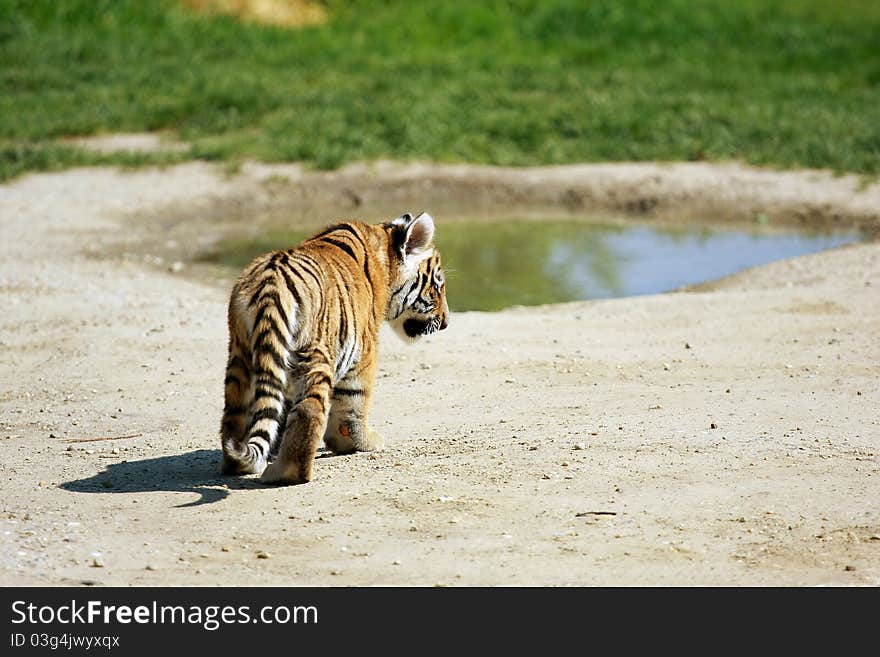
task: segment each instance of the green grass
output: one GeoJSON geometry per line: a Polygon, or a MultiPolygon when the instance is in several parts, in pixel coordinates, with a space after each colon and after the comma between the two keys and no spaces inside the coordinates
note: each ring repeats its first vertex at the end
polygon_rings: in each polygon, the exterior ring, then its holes
{"type": "Polygon", "coordinates": [[[199,18],[168,0],[3,0],[0,4],[0,180],[29,170],[114,161],[151,162],[155,156],[94,155],[55,143],[65,135],[169,129],[193,145],[190,157],[219,160],[303,161],[322,168],[381,157],[521,165],[594,161],[735,159],[782,167],[820,167],[875,174],[880,172],[880,3],[875,0],[665,0],[351,1],[327,2],[332,19],[327,25],[297,30],[242,24],[230,18],[199,18]]]}

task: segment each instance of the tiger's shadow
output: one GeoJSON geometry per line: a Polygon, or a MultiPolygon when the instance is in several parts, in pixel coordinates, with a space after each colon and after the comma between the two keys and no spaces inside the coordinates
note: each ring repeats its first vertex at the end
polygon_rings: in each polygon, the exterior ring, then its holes
{"type": "Polygon", "coordinates": [[[219,502],[229,496],[230,490],[266,490],[267,486],[260,484],[256,477],[244,477],[226,476],[220,473],[220,450],[200,449],[185,453],[110,464],[100,473],[87,477],[62,483],[59,488],[78,493],[133,493],[166,492],[194,493],[199,495],[199,499],[174,506],[184,508],[219,502]]]}

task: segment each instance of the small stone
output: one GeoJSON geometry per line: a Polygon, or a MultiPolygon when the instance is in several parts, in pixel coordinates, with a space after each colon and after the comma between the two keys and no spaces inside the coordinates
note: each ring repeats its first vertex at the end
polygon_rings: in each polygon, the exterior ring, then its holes
{"type": "Polygon", "coordinates": [[[336,576],[341,575],[341,571],[336,569],[332,570],[330,572],[331,575],[336,576]]]}
{"type": "Polygon", "coordinates": [[[561,467],[569,467],[569,465],[570,465],[568,461],[562,461],[560,464],[561,467]]]}
{"type": "Polygon", "coordinates": [[[658,404],[656,404],[648,407],[648,410],[660,410],[663,408],[662,405],[658,404]]]}
{"type": "Polygon", "coordinates": [[[714,422],[710,424],[710,429],[717,429],[718,427],[718,425],[714,422]]]}
{"type": "Polygon", "coordinates": [[[548,474],[545,473],[540,477],[544,480],[550,480],[551,478],[552,477],[548,474]]]}
{"type": "Polygon", "coordinates": [[[230,548],[226,546],[223,546],[219,549],[223,552],[230,552],[230,548]]]}
{"type": "Polygon", "coordinates": [[[392,565],[398,566],[401,565],[402,562],[399,560],[394,560],[392,563],[392,565]]]}
{"type": "Polygon", "coordinates": [[[256,554],[256,558],[261,559],[267,559],[271,558],[271,554],[267,552],[263,551],[258,551],[256,554]]]}
{"type": "Polygon", "coordinates": [[[685,342],[684,347],[686,349],[691,349],[692,347],[692,346],[689,342],[685,342]]]}
{"type": "Polygon", "coordinates": [[[156,567],[151,564],[148,564],[145,566],[145,570],[150,571],[155,571],[156,569],[156,567]]]}
{"type": "Polygon", "coordinates": [[[581,442],[577,443],[575,443],[572,448],[572,449],[576,451],[585,450],[587,447],[585,443],[581,442]]]}
{"type": "Polygon", "coordinates": [[[670,370],[670,367],[668,363],[663,363],[663,370],[668,371],[670,370]]]}
{"type": "Polygon", "coordinates": [[[852,572],[856,570],[856,568],[855,567],[851,565],[846,565],[848,566],[845,566],[844,570],[848,572],[852,572]]]}
{"type": "Polygon", "coordinates": [[[97,557],[92,560],[91,567],[98,568],[102,568],[105,566],[104,561],[99,557],[97,557]]]}
{"type": "Polygon", "coordinates": [[[516,379],[512,378],[507,378],[503,381],[506,383],[515,383],[516,381],[516,379]]]}

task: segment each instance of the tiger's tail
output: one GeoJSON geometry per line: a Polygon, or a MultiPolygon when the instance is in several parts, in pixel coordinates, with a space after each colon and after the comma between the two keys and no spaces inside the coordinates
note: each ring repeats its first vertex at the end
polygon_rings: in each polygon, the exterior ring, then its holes
{"type": "MultiPolygon", "coordinates": [[[[224,454],[233,467],[228,469],[235,473],[259,473],[266,467],[270,453],[277,448],[290,406],[284,395],[287,387],[291,345],[293,341],[291,319],[285,310],[281,292],[277,288],[273,277],[265,280],[247,304],[249,312],[253,318],[249,349],[250,355],[250,375],[249,388],[252,392],[247,405],[247,422],[244,431],[224,442],[224,454]]],[[[291,304],[292,313],[296,311],[296,306],[291,304]]]]}

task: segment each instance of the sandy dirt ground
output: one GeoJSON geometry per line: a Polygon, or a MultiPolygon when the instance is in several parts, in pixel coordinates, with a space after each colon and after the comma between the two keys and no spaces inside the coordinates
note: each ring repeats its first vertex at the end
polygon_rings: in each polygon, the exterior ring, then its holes
{"type": "Polygon", "coordinates": [[[221,228],[224,208],[243,213],[293,199],[301,213],[366,216],[415,198],[443,224],[438,204],[538,208],[543,203],[574,210],[625,211],[648,218],[671,212],[727,220],[770,211],[783,222],[875,226],[880,222],[880,186],[816,172],[766,172],[733,165],[602,165],[492,174],[488,169],[396,167],[308,175],[296,167],[248,165],[236,176],[202,163],[119,173],[101,168],[24,176],[0,188],[0,583],[94,585],[879,585],[880,570],[880,243],[869,243],[768,265],[690,292],[483,313],[454,313],[449,329],[412,347],[385,333],[373,418],[389,446],[382,453],[318,458],[314,482],[291,488],[265,488],[252,479],[219,475],[219,427],[226,340],[226,287],[143,250],[173,235],[187,253],[200,241],[173,219],[189,213],[221,228]],[[68,441],[108,436],[133,437],[89,442],[68,441]]]}

